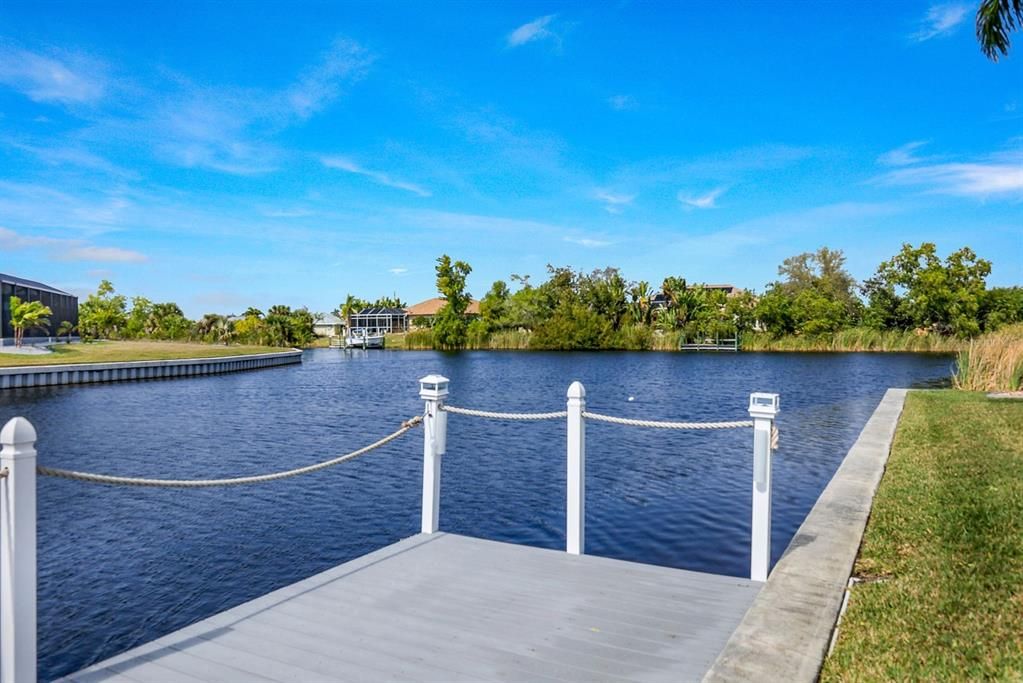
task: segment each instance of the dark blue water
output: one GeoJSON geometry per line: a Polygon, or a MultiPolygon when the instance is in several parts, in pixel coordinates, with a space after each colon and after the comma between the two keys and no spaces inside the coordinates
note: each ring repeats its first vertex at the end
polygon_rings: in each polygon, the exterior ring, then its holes
{"type": "MultiPolygon", "coordinates": [[[[805,354],[690,355],[659,353],[407,353],[308,351],[302,366],[212,377],[0,392],[0,425],[14,415],[25,415],[38,427],[40,463],[58,467],[115,474],[171,478],[203,478],[262,473],[313,463],[378,439],[421,410],[416,379],[436,371],[451,378],[451,405],[497,410],[562,411],[568,384],[577,379],[586,384],[590,410],[632,417],[689,420],[744,420],[750,391],[781,393],[781,447],[775,454],[773,554],[777,560],[888,386],[928,385],[948,377],[951,358],[925,355],[805,354]]],[[[417,430],[378,452],[323,472],[264,485],[208,490],[120,489],[41,477],[39,484],[39,586],[40,676],[60,676],[419,531],[423,432],[417,430]]],[[[680,433],[589,423],[587,441],[587,553],[740,576],[748,573],[751,484],[751,429],[680,433]]],[[[551,548],[565,547],[565,422],[505,423],[451,415],[442,482],[441,528],[446,531],[551,548]]]]}

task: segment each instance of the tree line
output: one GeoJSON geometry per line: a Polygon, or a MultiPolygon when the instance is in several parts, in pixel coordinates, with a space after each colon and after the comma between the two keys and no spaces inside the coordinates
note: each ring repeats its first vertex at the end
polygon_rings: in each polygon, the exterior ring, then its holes
{"type": "Polygon", "coordinates": [[[96,291],[80,304],[78,330],[83,339],[144,339],[186,341],[224,344],[237,343],[284,347],[309,345],[315,338],[313,326],[317,316],[304,307],[296,309],[283,305],[273,305],[266,312],[250,306],[240,317],[210,313],[196,320],[188,319],[177,304],[172,302],[156,303],[142,296],[131,297],[130,304],[127,297],[117,293],[109,281],[103,280],[96,291]]]}
{"type": "Polygon", "coordinates": [[[1023,320],[1023,287],[986,288],[992,264],[965,247],[941,259],[934,244],[924,243],[917,247],[906,243],[892,258],[881,263],[872,276],[860,284],[847,270],[844,252],[825,247],[785,259],[778,269],[779,278],[758,294],[751,291],[726,292],[690,283],[682,276],[667,276],[656,293],[648,281],[629,282],[617,268],[610,267],[586,273],[566,267],[547,266],[547,280],[534,286],[529,276],[511,275],[514,291],[505,280],[495,281],[480,302],[480,315],[468,320],[463,313],[471,299],[464,285],[472,267],[445,255],[437,259],[437,289],[447,303],[436,316],[432,329],[410,334],[410,345],[445,349],[515,347],[542,349],[630,349],[675,348],[682,339],[733,338],[756,334],[776,339],[791,336],[817,338],[856,328],[965,339],[1023,320]]]}

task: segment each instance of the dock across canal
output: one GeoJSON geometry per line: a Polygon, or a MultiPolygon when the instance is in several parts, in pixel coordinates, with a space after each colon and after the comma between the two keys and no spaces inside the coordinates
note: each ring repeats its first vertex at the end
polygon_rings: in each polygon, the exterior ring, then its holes
{"type": "Polygon", "coordinates": [[[749,580],[490,541],[438,532],[417,535],[222,613],[69,676],[64,681],[186,682],[199,681],[673,681],[699,681],[716,659],[763,584],[749,580]]]}

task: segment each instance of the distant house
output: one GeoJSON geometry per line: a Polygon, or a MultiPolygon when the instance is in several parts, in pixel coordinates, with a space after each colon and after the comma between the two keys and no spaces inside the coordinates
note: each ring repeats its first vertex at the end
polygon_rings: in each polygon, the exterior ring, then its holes
{"type": "Polygon", "coordinates": [[[342,335],[345,324],[343,320],[332,314],[326,314],[315,321],[313,327],[314,334],[319,337],[337,337],[342,335]]]}
{"type": "Polygon", "coordinates": [[[368,307],[351,316],[351,331],[357,331],[367,334],[398,333],[407,331],[409,317],[407,311],[399,308],[379,307],[368,307]]]}
{"type": "MultiPolygon", "coordinates": [[[[741,294],[744,290],[730,284],[695,284],[689,288],[694,289],[700,288],[709,291],[718,291],[723,292],[729,297],[741,294]]],[[[662,291],[650,297],[650,307],[655,310],[669,307],[670,302],[670,297],[662,291]]]]}
{"type": "Polygon", "coordinates": [[[11,296],[16,296],[23,301],[39,301],[51,309],[49,330],[41,329],[26,330],[24,342],[45,341],[54,336],[57,328],[62,322],[67,321],[77,327],[79,321],[78,298],[71,294],[42,283],[0,273],[0,346],[13,344],[14,332],[10,318],[11,311],[10,302],[11,296]]]}
{"type": "MultiPolygon", "coordinates": [[[[409,307],[407,313],[412,325],[418,327],[431,327],[434,318],[437,314],[447,303],[446,299],[438,297],[426,300],[409,307]]],[[[466,317],[471,317],[480,315],[480,301],[472,299],[470,302],[465,313],[466,317]]]]}

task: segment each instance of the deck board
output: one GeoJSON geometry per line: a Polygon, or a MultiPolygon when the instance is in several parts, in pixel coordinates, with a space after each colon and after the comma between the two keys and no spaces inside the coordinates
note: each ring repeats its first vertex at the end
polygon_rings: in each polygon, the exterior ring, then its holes
{"type": "Polygon", "coordinates": [[[742,579],[592,557],[440,533],[410,538],[214,616],[69,676],[68,681],[181,682],[235,680],[306,681],[696,681],[709,669],[759,591],[759,584],[742,579]]]}

